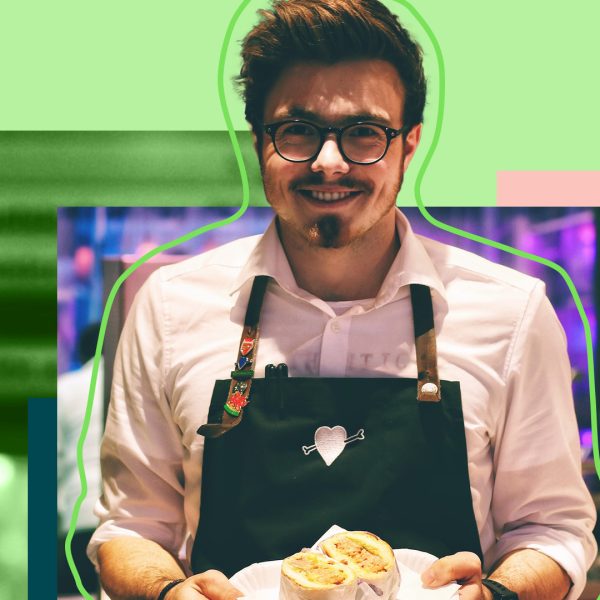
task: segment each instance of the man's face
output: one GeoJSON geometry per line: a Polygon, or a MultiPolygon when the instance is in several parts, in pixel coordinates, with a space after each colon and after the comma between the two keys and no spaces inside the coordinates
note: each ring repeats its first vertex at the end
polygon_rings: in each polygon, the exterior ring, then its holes
{"type": "MultiPolygon", "coordinates": [[[[319,154],[309,162],[295,163],[287,161],[277,154],[270,137],[264,133],[261,166],[266,196],[279,218],[280,230],[285,242],[299,242],[324,247],[344,247],[366,237],[375,241],[383,235],[388,238],[395,225],[394,207],[405,169],[418,145],[421,126],[416,126],[404,141],[401,136],[392,140],[384,158],[372,165],[358,165],[345,160],[338,147],[335,134],[329,134],[319,154]]],[[[368,121],[396,129],[401,129],[405,94],[404,87],[394,66],[384,60],[356,60],[327,65],[316,63],[299,63],[285,70],[270,92],[265,102],[264,123],[271,123],[297,118],[322,126],[342,127],[357,121],[368,121]]]]}

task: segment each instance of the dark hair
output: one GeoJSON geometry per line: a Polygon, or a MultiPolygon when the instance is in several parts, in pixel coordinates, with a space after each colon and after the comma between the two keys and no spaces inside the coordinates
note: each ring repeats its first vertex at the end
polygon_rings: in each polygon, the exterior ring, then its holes
{"type": "Polygon", "coordinates": [[[411,127],[422,121],[426,92],[426,83],[422,66],[422,50],[399,22],[396,16],[377,0],[274,0],[271,10],[259,10],[260,21],[246,36],[242,45],[242,66],[238,81],[246,104],[245,115],[256,134],[262,129],[265,99],[284,69],[295,63],[303,61],[330,64],[345,60],[362,59],[383,59],[395,66],[406,91],[403,124],[411,127]]]}

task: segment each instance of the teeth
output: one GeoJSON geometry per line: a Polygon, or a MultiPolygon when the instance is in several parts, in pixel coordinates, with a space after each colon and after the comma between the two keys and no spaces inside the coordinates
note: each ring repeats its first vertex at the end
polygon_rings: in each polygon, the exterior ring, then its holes
{"type": "Polygon", "coordinates": [[[343,199],[350,196],[352,192],[323,192],[311,190],[310,193],[313,198],[318,200],[325,201],[334,201],[338,200],[343,199]]]}

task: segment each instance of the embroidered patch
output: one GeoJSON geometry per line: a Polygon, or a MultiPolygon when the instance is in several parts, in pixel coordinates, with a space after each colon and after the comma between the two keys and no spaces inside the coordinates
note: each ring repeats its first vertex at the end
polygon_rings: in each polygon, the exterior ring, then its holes
{"type": "Polygon", "coordinates": [[[320,454],[327,466],[330,466],[344,450],[347,444],[365,439],[364,429],[360,429],[356,434],[348,437],[344,427],[338,425],[331,428],[327,426],[321,426],[315,431],[314,444],[310,446],[302,446],[303,453],[307,455],[316,450],[320,454]]]}

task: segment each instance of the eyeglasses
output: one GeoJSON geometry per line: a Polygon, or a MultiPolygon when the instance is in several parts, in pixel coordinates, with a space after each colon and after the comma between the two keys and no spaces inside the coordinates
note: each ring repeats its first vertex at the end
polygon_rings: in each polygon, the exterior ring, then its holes
{"type": "Polygon", "coordinates": [[[356,122],[341,128],[331,127],[321,127],[306,121],[294,119],[264,125],[264,132],[271,136],[276,152],[284,159],[291,162],[306,162],[315,159],[320,152],[327,136],[331,133],[335,133],[339,150],[345,160],[352,163],[364,165],[376,163],[384,157],[392,140],[410,130],[408,126],[396,129],[369,122],[356,122]]]}

